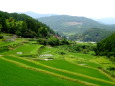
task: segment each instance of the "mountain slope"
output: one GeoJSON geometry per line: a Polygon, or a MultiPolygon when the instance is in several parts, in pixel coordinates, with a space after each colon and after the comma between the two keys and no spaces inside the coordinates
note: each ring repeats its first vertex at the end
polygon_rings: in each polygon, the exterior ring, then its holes
{"type": "Polygon", "coordinates": [[[92,42],[90,41],[97,42],[98,42],[107,37],[113,33],[115,33],[113,31],[109,31],[98,28],[92,28],[85,31],[85,32],[79,35],[77,34],[70,37],[71,40],[76,40],[88,42],[88,41],[92,42]]]}
{"type": "Polygon", "coordinates": [[[87,30],[89,28],[95,27],[99,27],[102,25],[97,22],[87,18],[83,17],[68,16],[66,15],[61,15],[59,16],[53,16],[49,17],[39,18],[38,20],[46,24],[56,31],[65,33],[65,35],[73,33],[80,33],[85,31],[83,30],[87,30]]]}
{"type": "Polygon", "coordinates": [[[114,27],[115,26],[108,26],[100,23],[91,19],[83,17],[72,16],[64,15],[57,15],[59,16],[54,16],[39,18],[38,20],[46,24],[52,28],[54,30],[67,36],[69,36],[82,33],[91,28],[100,28],[108,30],[115,30],[114,27]]]}

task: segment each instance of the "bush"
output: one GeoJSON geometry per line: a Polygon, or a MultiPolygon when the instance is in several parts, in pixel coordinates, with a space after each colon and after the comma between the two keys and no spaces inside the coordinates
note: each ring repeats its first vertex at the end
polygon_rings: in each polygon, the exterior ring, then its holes
{"type": "Polygon", "coordinates": [[[64,55],[67,54],[63,51],[59,51],[61,52],[56,52],[61,55],[64,55]]]}
{"type": "Polygon", "coordinates": [[[9,50],[8,46],[2,46],[4,47],[0,47],[0,52],[2,52],[9,51],[9,50]]]}
{"type": "Polygon", "coordinates": [[[111,56],[110,59],[110,60],[115,62],[115,57],[111,56]]]}
{"type": "Polygon", "coordinates": [[[47,45],[47,40],[43,38],[39,38],[37,41],[38,43],[43,45],[47,45]]]}
{"type": "Polygon", "coordinates": [[[111,58],[109,57],[114,56],[115,58],[115,52],[109,52],[107,53],[107,57],[111,58]]]}
{"type": "Polygon", "coordinates": [[[53,46],[62,45],[69,44],[69,42],[65,39],[59,39],[55,37],[51,37],[49,38],[40,38],[36,41],[40,44],[45,45],[49,45],[53,46]]]}
{"type": "Polygon", "coordinates": [[[0,39],[2,39],[4,37],[0,35],[0,39]]]}
{"type": "Polygon", "coordinates": [[[55,37],[52,37],[48,39],[48,44],[52,46],[60,45],[60,43],[59,39],[55,37]]]}
{"type": "Polygon", "coordinates": [[[62,39],[61,42],[62,46],[64,44],[69,44],[69,43],[66,39],[62,39]]]}

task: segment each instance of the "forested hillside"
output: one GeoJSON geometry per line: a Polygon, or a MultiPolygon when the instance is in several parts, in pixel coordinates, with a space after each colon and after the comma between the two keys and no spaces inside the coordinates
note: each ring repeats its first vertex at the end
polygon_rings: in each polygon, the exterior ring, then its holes
{"type": "Polygon", "coordinates": [[[105,39],[98,43],[97,46],[96,54],[98,55],[102,55],[103,56],[104,55],[109,57],[114,56],[115,58],[115,33],[105,39]]]}
{"type": "Polygon", "coordinates": [[[77,34],[70,37],[71,40],[78,40],[88,42],[92,41],[97,42],[98,42],[107,37],[113,33],[115,33],[113,31],[109,31],[98,28],[92,28],[85,31],[85,32],[81,34],[77,34]]]}
{"type": "MultiPolygon", "coordinates": [[[[99,37],[100,38],[106,37],[110,35],[104,34],[103,33],[104,33],[108,31],[109,32],[107,33],[111,33],[111,31],[115,31],[115,26],[113,25],[105,25],[91,19],[83,17],[72,16],[64,15],[56,15],[58,16],[54,16],[39,18],[38,20],[46,24],[52,28],[54,30],[60,33],[61,34],[66,35],[64,36],[71,38],[69,39],[75,40],[88,41],[86,40],[91,41],[96,41],[101,39],[93,39],[94,40],[90,39],[87,39],[87,37],[83,35],[88,34],[86,35],[91,36],[91,32],[92,33],[96,32],[96,29],[94,30],[90,28],[97,28],[97,29],[97,31],[100,35],[98,35],[99,37]],[[99,30],[98,28],[100,28],[103,30],[99,30]],[[103,35],[106,35],[102,37],[101,37],[102,34],[103,35]],[[80,36],[82,35],[83,37],[80,36]],[[105,31],[106,29],[107,31],[105,31]],[[101,35],[101,31],[102,33],[101,35]]],[[[96,38],[96,36],[94,37],[92,38],[96,38]]]]}
{"type": "Polygon", "coordinates": [[[97,22],[93,20],[83,17],[72,16],[64,15],[57,15],[59,16],[54,16],[39,18],[38,20],[48,25],[53,29],[56,31],[62,32],[65,33],[66,36],[66,32],[69,36],[71,33],[78,33],[85,32],[83,31],[93,27],[99,27],[102,25],[97,22]]]}
{"type": "Polygon", "coordinates": [[[54,34],[55,34],[54,31],[49,28],[49,27],[35,19],[34,19],[31,17],[24,14],[13,13],[9,13],[0,11],[0,32],[15,34],[19,36],[26,37],[26,38],[41,37],[46,38],[44,37],[49,37],[54,34]]]}

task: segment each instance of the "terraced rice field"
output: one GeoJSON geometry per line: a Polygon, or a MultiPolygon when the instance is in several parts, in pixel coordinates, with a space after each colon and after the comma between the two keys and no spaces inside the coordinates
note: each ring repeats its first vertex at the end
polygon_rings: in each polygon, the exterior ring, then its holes
{"type": "Polygon", "coordinates": [[[20,67],[20,65],[17,66],[17,65],[11,62],[1,59],[0,60],[0,86],[86,86],[79,83],[71,82],[71,81],[59,78],[45,73],[39,72],[35,70],[28,69],[23,67],[20,67]]]}
{"type": "MultiPolygon", "coordinates": [[[[102,72],[101,70],[97,69],[97,68],[98,65],[96,63],[93,68],[93,66],[87,66],[76,64],[74,64],[66,58],[69,58],[72,54],[69,57],[69,54],[65,55],[61,55],[57,53],[59,50],[58,48],[48,47],[44,47],[41,45],[28,43],[24,43],[24,44],[11,51],[1,53],[0,58],[0,86],[115,86],[115,81],[108,75],[102,72]],[[48,57],[49,58],[54,58],[51,60],[47,60],[47,61],[44,59],[48,57]],[[31,57],[31,55],[36,55],[36,57],[31,57]],[[21,54],[17,54],[17,52],[22,52],[21,54]],[[44,55],[45,57],[38,58],[44,55]],[[30,55],[30,57],[25,56],[27,55],[30,55]],[[40,59],[43,58],[42,60],[40,59]],[[49,57],[48,56],[49,54],[49,57]]],[[[81,58],[85,58],[85,57],[79,54],[74,54],[72,55],[81,58]]],[[[88,57],[89,60],[92,57],[88,57]]],[[[93,65],[91,64],[89,63],[89,65],[93,65]]]]}

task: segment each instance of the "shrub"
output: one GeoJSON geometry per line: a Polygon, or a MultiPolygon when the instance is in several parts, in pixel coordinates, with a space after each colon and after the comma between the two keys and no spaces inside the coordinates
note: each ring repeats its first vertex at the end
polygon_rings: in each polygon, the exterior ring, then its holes
{"type": "Polygon", "coordinates": [[[60,43],[59,39],[55,37],[52,37],[48,39],[48,44],[52,46],[55,46],[60,44],[60,43]]]}
{"type": "Polygon", "coordinates": [[[8,46],[2,46],[4,47],[0,47],[0,52],[2,52],[9,51],[9,50],[8,46]]]}
{"type": "Polygon", "coordinates": [[[63,51],[59,51],[61,52],[56,52],[61,55],[64,55],[67,54],[63,51]]]}
{"type": "Polygon", "coordinates": [[[110,60],[115,62],[115,57],[111,56],[110,59],[110,60]]]}
{"type": "Polygon", "coordinates": [[[69,44],[69,43],[66,39],[62,39],[61,42],[62,46],[64,44],[69,44]]]}
{"type": "Polygon", "coordinates": [[[2,39],[4,37],[0,35],[0,39],[2,39]]]}
{"type": "Polygon", "coordinates": [[[45,45],[47,44],[47,40],[43,38],[40,38],[36,41],[40,44],[45,45]]]}

